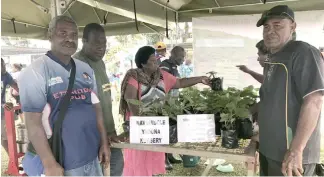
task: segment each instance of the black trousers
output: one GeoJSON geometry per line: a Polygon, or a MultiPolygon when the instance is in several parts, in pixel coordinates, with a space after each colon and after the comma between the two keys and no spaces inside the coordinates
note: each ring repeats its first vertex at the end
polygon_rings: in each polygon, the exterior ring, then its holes
{"type": "MultiPolygon", "coordinates": [[[[281,172],[281,170],[282,162],[272,160],[259,153],[260,171],[260,176],[284,176],[281,172]]],[[[316,164],[304,164],[303,166],[304,172],[303,176],[314,176],[315,172],[316,164]]]]}

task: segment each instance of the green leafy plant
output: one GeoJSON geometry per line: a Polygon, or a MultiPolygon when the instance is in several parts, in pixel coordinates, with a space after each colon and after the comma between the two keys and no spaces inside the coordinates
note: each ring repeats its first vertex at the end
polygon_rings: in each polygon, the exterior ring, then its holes
{"type": "Polygon", "coordinates": [[[206,113],[207,107],[206,96],[205,98],[201,91],[193,87],[191,87],[189,88],[183,89],[180,94],[180,102],[184,104],[187,109],[184,111],[188,114],[199,114],[206,113]]]}
{"type": "Polygon", "coordinates": [[[230,87],[223,91],[214,91],[209,89],[205,89],[201,91],[193,87],[184,89],[181,91],[179,99],[168,95],[162,99],[157,99],[153,100],[150,104],[144,105],[141,101],[137,100],[127,100],[132,104],[139,106],[139,116],[167,116],[171,118],[176,119],[177,115],[188,114],[213,114],[220,113],[221,121],[224,125],[226,129],[231,130],[235,129],[235,121],[238,119],[244,119],[250,117],[249,109],[251,105],[253,105],[258,97],[257,91],[253,87],[252,85],[241,90],[231,87],[230,87]]]}
{"type": "Polygon", "coordinates": [[[182,102],[178,99],[169,95],[166,95],[166,97],[162,99],[157,99],[153,100],[150,104],[146,105],[141,102],[142,101],[136,100],[126,100],[131,104],[139,106],[139,115],[142,116],[167,116],[173,119],[176,119],[178,114],[179,115],[184,114],[184,112],[189,112],[188,110],[189,106],[182,102]]]}
{"type": "Polygon", "coordinates": [[[249,107],[255,103],[258,96],[256,91],[252,85],[241,90],[231,87],[227,88],[226,90],[220,91],[205,90],[201,93],[206,97],[207,106],[206,113],[213,114],[220,113],[221,118],[220,122],[222,122],[226,130],[231,130],[235,129],[235,121],[238,119],[242,119],[249,118],[249,107]]]}

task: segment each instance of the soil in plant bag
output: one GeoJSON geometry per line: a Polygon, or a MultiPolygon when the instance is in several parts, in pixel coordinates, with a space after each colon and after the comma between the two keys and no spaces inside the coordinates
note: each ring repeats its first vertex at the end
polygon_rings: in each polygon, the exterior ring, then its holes
{"type": "Polygon", "coordinates": [[[238,148],[239,146],[238,142],[238,138],[236,130],[223,130],[221,131],[222,137],[222,147],[224,147],[230,149],[238,148]]]}

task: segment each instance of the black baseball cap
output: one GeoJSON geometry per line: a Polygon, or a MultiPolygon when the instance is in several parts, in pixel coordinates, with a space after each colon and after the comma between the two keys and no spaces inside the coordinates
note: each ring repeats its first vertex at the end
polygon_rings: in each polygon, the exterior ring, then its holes
{"type": "Polygon", "coordinates": [[[263,25],[268,19],[273,18],[287,18],[293,21],[295,21],[294,13],[292,9],[291,9],[286,5],[279,5],[272,8],[271,9],[264,12],[263,13],[260,20],[258,21],[256,26],[259,27],[263,25]]]}

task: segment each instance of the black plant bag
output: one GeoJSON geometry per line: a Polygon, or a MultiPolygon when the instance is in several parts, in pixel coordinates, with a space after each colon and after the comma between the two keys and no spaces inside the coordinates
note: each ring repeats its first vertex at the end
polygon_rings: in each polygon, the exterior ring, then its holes
{"type": "Polygon", "coordinates": [[[236,129],[238,136],[239,139],[251,139],[251,138],[253,135],[253,125],[252,121],[248,118],[244,118],[246,119],[238,119],[235,121],[236,125],[236,129]]]}
{"type": "Polygon", "coordinates": [[[222,91],[223,89],[223,79],[219,77],[214,77],[216,78],[212,78],[211,81],[211,86],[212,90],[217,91],[222,91]]]}
{"type": "Polygon", "coordinates": [[[215,122],[215,134],[219,136],[221,135],[222,122],[221,124],[220,119],[221,121],[220,113],[216,113],[218,114],[214,114],[215,118],[214,116],[215,120],[214,118],[215,122]]]}
{"type": "Polygon", "coordinates": [[[317,164],[316,167],[315,172],[317,176],[324,176],[324,165],[322,162],[321,164],[317,164]]]}
{"type": "Polygon", "coordinates": [[[234,149],[239,147],[238,140],[238,138],[236,130],[223,130],[221,131],[222,137],[222,147],[224,147],[230,149],[234,149]]]}
{"type": "Polygon", "coordinates": [[[176,143],[178,142],[177,135],[177,121],[174,119],[170,118],[169,121],[169,143],[174,144],[172,143],[176,143]]]}

